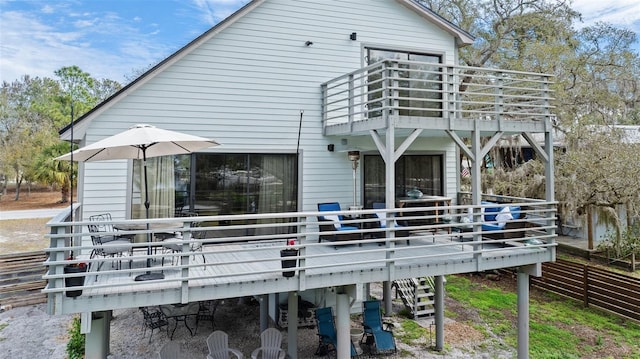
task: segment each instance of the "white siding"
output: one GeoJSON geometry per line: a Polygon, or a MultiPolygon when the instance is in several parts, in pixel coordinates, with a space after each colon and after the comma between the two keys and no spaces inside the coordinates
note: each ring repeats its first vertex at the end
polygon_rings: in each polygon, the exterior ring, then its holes
{"type": "MultiPolygon", "coordinates": [[[[392,0],[274,0],[265,2],[147,81],[95,118],[87,131],[87,144],[124,130],[136,123],[148,123],[164,128],[212,138],[223,145],[209,151],[222,152],[295,152],[296,148],[300,110],[304,111],[300,145],[304,157],[302,189],[304,210],[313,210],[317,202],[337,200],[348,206],[352,195],[352,170],[345,153],[327,151],[327,144],[341,140],[322,137],[320,84],[330,79],[359,68],[363,65],[363,48],[369,46],[443,54],[443,61],[452,64],[455,57],[453,38],[412,11],[392,0]],[[357,42],[348,38],[352,32],[357,32],[357,42]],[[305,41],[312,41],[313,45],[305,47],[305,41]]],[[[116,218],[124,216],[126,210],[115,207],[126,204],[127,167],[125,160],[116,168],[105,169],[98,166],[87,166],[83,200],[85,214],[100,212],[107,208],[116,218]]],[[[447,195],[455,194],[455,152],[453,144],[448,140],[420,139],[410,150],[447,151],[446,163],[447,195]]],[[[364,140],[368,150],[375,149],[372,142],[364,140]]]]}

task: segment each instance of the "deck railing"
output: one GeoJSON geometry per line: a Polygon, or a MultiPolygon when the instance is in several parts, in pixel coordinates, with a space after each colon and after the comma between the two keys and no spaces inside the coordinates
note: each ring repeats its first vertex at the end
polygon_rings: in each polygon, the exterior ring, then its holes
{"type": "MultiPolygon", "coordinates": [[[[323,285],[343,285],[349,282],[349,273],[382,270],[404,265],[410,267],[411,263],[444,262],[464,256],[497,257],[534,249],[545,251],[554,250],[555,226],[555,203],[540,201],[511,203],[521,207],[525,216],[513,221],[525,224],[514,229],[505,229],[506,236],[494,236],[501,231],[482,231],[480,222],[463,222],[470,209],[478,214],[483,206],[442,206],[402,208],[390,210],[369,210],[330,212],[307,212],[189,217],[143,220],[113,220],[114,227],[137,228],[105,234],[133,235],[137,238],[126,249],[126,255],[113,257],[89,256],[97,247],[92,244],[87,229],[88,221],[66,222],[51,222],[49,257],[45,264],[49,269],[44,277],[48,282],[44,291],[50,295],[50,300],[72,290],[82,290],[91,296],[112,295],[159,289],[181,289],[175,301],[187,300],[189,288],[194,285],[203,287],[211,283],[217,285],[277,278],[282,278],[281,249],[296,249],[298,255],[287,259],[294,259],[294,266],[288,269],[295,272],[295,290],[303,290],[312,286],[310,278],[326,274],[330,284],[322,280],[323,285]],[[320,232],[316,217],[332,213],[345,216],[344,224],[357,227],[358,238],[341,241],[319,241],[319,235],[343,234],[339,230],[320,232]],[[163,271],[164,279],[149,282],[135,281],[135,277],[150,271],[163,271]],[[165,242],[146,242],[146,238],[158,238],[161,232],[173,237],[171,245],[179,251],[168,249],[165,242]],[[64,273],[66,265],[87,265],[88,270],[75,273],[64,273]],[[380,228],[380,212],[390,225],[394,218],[401,227],[388,226],[380,228]],[[74,277],[82,279],[78,287],[68,287],[64,281],[74,277]],[[529,215],[535,215],[536,221],[528,224],[529,215]],[[401,230],[410,236],[399,236],[401,230]],[[77,229],[71,234],[69,228],[77,229]],[[148,222],[151,229],[145,229],[148,222]]],[[[518,263],[505,263],[505,266],[514,266],[518,263]]]]}
{"type": "Polygon", "coordinates": [[[550,115],[552,95],[550,88],[552,75],[526,72],[438,64],[413,61],[393,60],[384,60],[336,78],[322,84],[323,102],[323,127],[383,117],[386,110],[389,116],[411,117],[426,120],[430,118],[504,120],[543,120],[550,115]]]}

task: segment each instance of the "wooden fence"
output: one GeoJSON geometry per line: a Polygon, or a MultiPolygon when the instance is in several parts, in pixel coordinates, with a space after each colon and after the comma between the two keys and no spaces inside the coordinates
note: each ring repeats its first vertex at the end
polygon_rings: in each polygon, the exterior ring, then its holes
{"type": "Polygon", "coordinates": [[[39,251],[35,252],[29,252],[0,255],[0,305],[14,307],[45,303],[47,300],[47,296],[41,292],[47,282],[41,278],[46,273],[46,268],[43,264],[47,257],[44,251],[39,251]]]}
{"type": "Polygon", "coordinates": [[[587,306],[594,306],[625,317],[640,321],[640,278],[637,278],[588,265],[564,260],[559,260],[542,264],[542,277],[531,277],[531,285],[581,301],[587,306]]]}

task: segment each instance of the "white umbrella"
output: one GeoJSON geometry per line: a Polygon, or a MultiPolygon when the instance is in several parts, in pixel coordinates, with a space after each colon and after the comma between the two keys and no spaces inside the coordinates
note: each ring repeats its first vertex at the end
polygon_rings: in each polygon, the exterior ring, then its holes
{"type": "MultiPolygon", "coordinates": [[[[219,145],[216,141],[201,137],[162,129],[147,124],[138,124],[125,131],[109,137],[59,157],[55,160],[70,160],[84,162],[121,159],[142,159],[144,167],[145,205],[147,220],[149,216],[149,202],[146,158],[190,153],[202,149],[219,145]]],[[[153,273],[149,272],[136,277],[135,281],[165,278],[162,273],[153,273]]],[[[148,255],[152,254],[150,243],[148,247],[148,255]]],[[[147,243],[151,242],[149,233],[147,233],[147,243]]],[[[147,267],[150,267],[150,259],[147,259],[147,267]]],[[[147,222],[147,231],[150,226],[147,222]]]]}

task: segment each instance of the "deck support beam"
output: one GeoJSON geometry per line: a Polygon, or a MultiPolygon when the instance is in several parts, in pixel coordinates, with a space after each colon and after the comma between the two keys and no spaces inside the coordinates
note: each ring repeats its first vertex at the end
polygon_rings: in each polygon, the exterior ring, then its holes
{"type": "Polygon", "coordinates": [[[288,294],[288,314],[287,318],[288,322],[287,330],[288,336],[288,342],[287,349],[288,357],[292,359],[297,359],[297,355],[298,349],[297,345],[298,331],[298,293],[294,291],[290,291],[288,294]]]}
{"type": "Polygon", "coordinates": [[[351,357],[350,316],[350,312],[349,295],[344,291],[339,291],[336,296],[336,322],[337,344],[336,353],[337,359],[348,359],[351,357]]]}
{"type": "Polygon", "coordinates": [[[436,335],[435,336],[436,341],[435,346],[435,350],[440,351],[444,350],[444,282],[444,276],[440,275],[435,277],[435,294],[434,298],[435,316],[434,320],[435,322],[436,335]]]}
{"type": "Polygon", "coordinates": [[[94,312],[90,314],[91,318],[91,330],[86,334],[85,349],[85,359],[106,359],[109,353],[110,331],[110,324],[112,315],[112,311],[102,311],[100,312],[94,312]]]}
{"type": "Polygon", "coordinates": [[[517,295],[518,327],[517,340],[517,359],[529,359],[529,279],[530,275],[541,276],[541,264],[535,264],[533,265],[523,266],[518,268],[517,275],[517,295]]]}
{"type": "Polygon", "coordinates": [[[269,309],[269,296],[268,294],[264,294],[258,297],[259,302],[260,314],[259,318],[260,322],[260,331],[261,333],[269,327],[269,317],[268,313],[269,309]]]}

